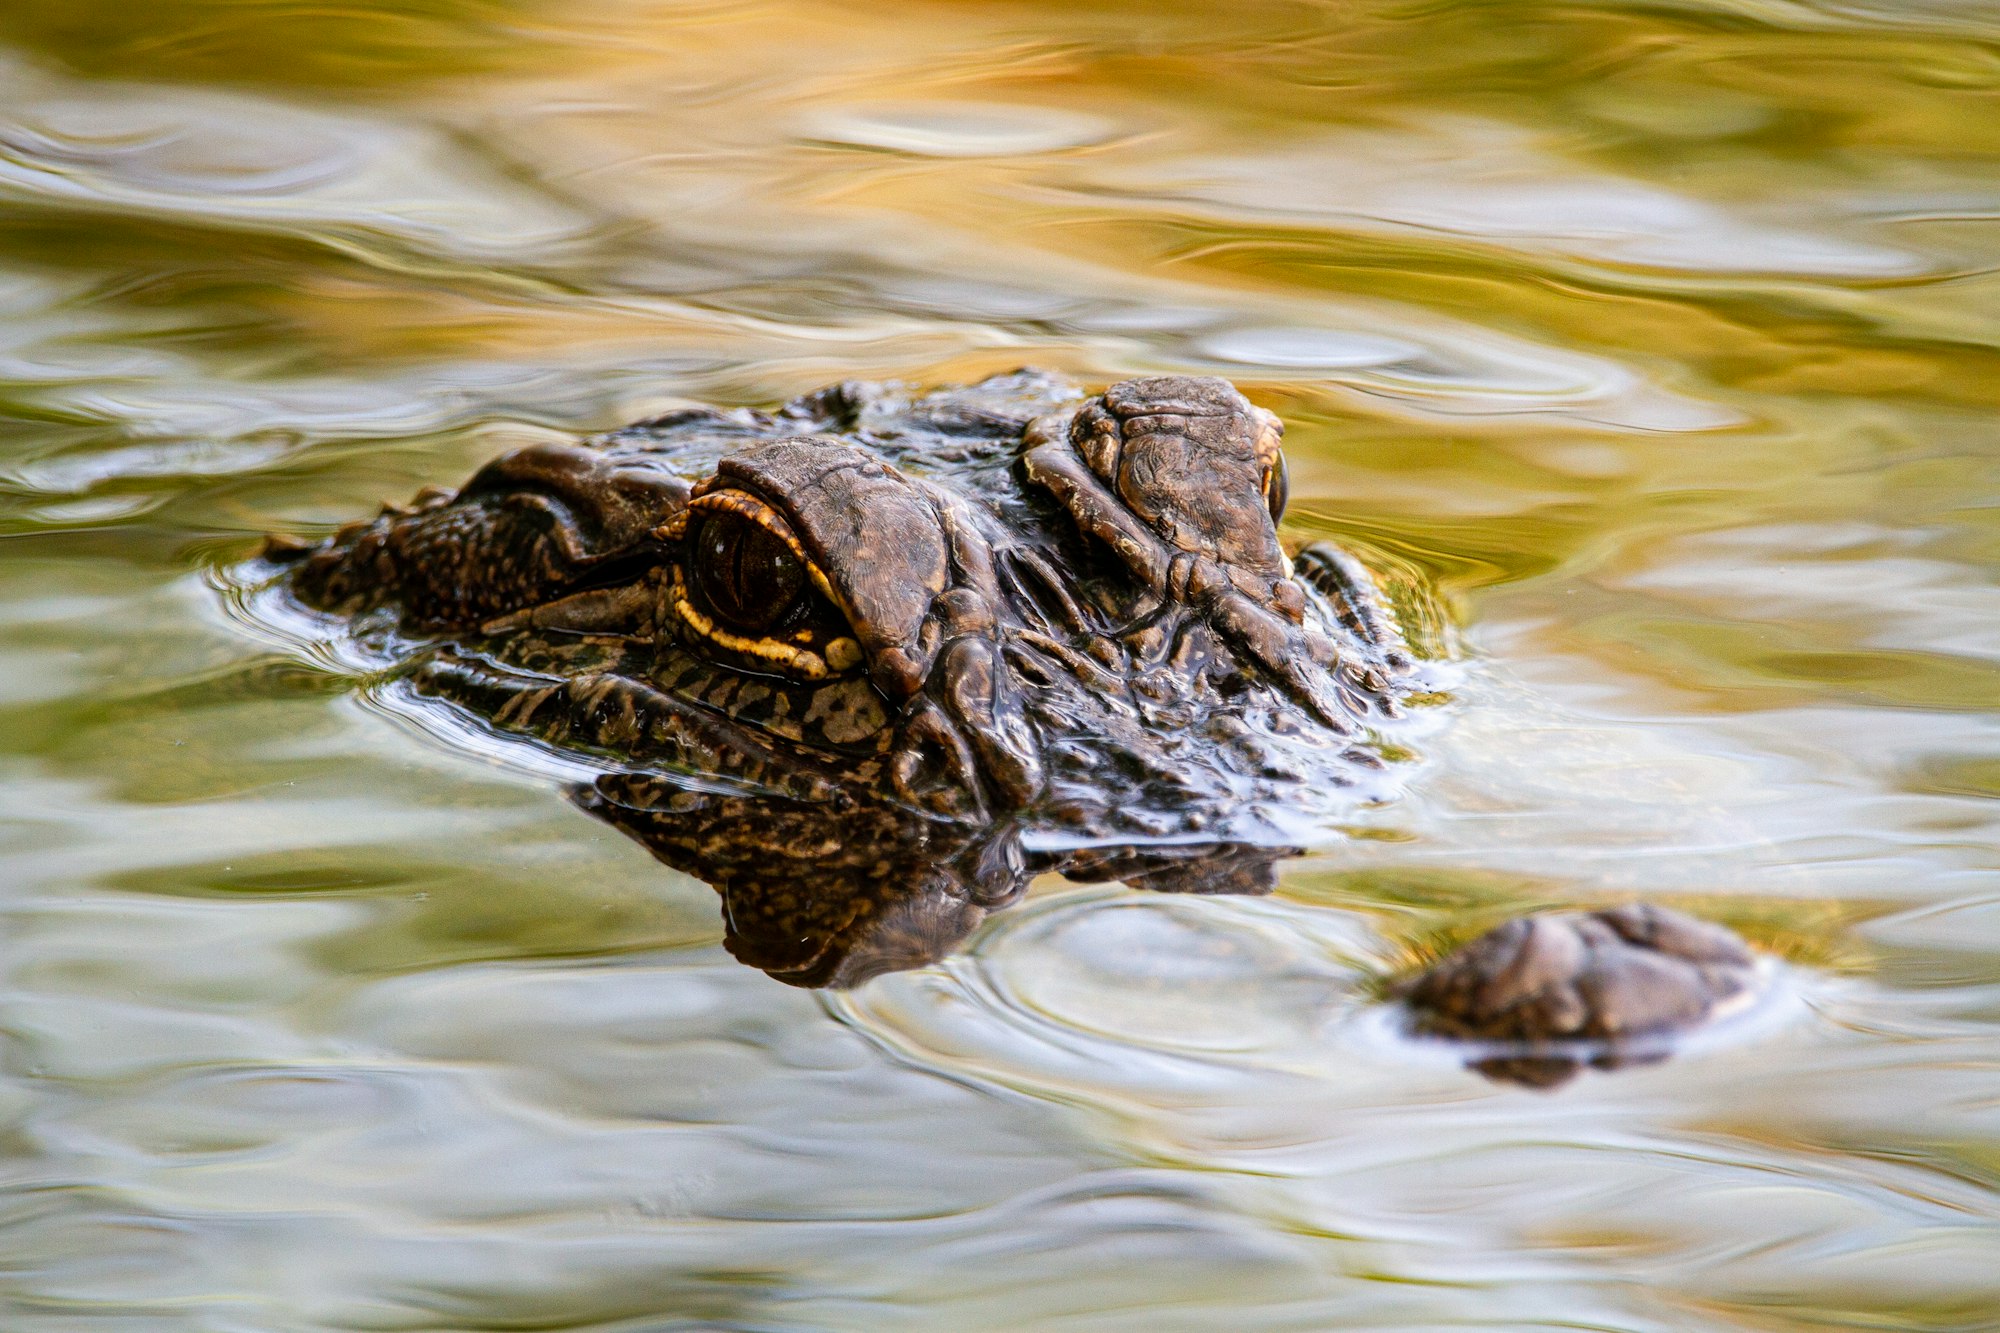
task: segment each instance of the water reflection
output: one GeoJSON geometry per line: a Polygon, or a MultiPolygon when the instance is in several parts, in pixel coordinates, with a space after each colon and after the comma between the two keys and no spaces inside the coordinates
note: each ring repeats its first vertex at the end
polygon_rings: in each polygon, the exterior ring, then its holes
{"type": "MultiPolygon", "coordinates": [[[[1053,874],[1078,883],[1116,882],[1154,893],[1255,897],[1273,892],[1280,863],[1305,849],[1240,843],[1090,846],[1030,851],[1033,828],[1012,821],[987,827],[940,823],[885,804],[845,807],[719,794],[690,787],[662,796],[658,778],[609,774],[569,789],[575,804],[636,840],[658,860],[709,885],[720,895],[725,947],[736,960],[792,986],[846,990],[884,975],[934,965],[962,947],[991,914],[1018,905],[1036,875],[1053,874]]],[[[1657,957],[1605,959],[1583,983],[1590,1004],[1630,1009],[1618,1034],[1495,1041],[1493,1033],[1513,1022],[1473,993],[1526,965],[1495,956],[1491,935],[1426,974],[1389,987],[1408,1041],[1449,1044],[1470,1069],[1491,1080],[1546,1090],[1561,1087],[1586,1070],[1610,1071],[1660,1063],[1671,1057],[1681,1024],[1698,1028],[1716,1013],[1749,1007],[1761,987],[1740,944],[1725,932],[1684,919],[1672,929],[1701,933],[1723,984],[1671,974],[1680,965],[1657,957]],[[1400,1014],[1404,1000],[1421,1007],[1416,1017],[1400,1014]]],[[[1567,930],[1566,918],[1529,923],[1534,940],[1567,930]]],[[[1523,1015],[1547,1007],[1550,1001],[1529,995],[1508,1001],[1523,1015]]]]}
{"type": "Polygon", "coordinates": [[[640,842],[664,864],[705,881],[721,896],[726,948],[739,960],[793,986],[850,988],[879,975],[933,964],[961,946],[987,915],[1018,903],[1036,874],[1056,873],[1080,882],[1120,881],[1156,892],[1265,895],[1275,886],[1275,862],[1300,850],[1227,843],[1156,847],[1121,846],[1052,851],[1024,850],[1021,825],[981,827],[939,823],[884,805],[840,809],[792,802],[721,796],[689,789],[662,804],[650,780],[639,801],[621,798],[627,781],[614,775],[571,790],[576,804],[640,842]]]}
{"type": "MultiPolygon", "coordinates": [[[[1999,1305],[2000,717],[1994,709],[2000,374],[1996,7],[1981,0],[1712,0],[1503,4],[621,0],[9,0],[0,16],[0,594],[0,1324],[72,1329],[1515,1327],[1986,1329],[1999,1305]],[[768,404],[845,377],[962,381],[1028,362],[1097,382],[1169,369],[1229,374],[1290,423],[1295,535],[1355,543],[1446,591],[1475,669],[1406,798],[1340,819],[1348,838],[1280,863],[1277,893],[1223,898],[1038,882],[936,963],[818,992],[774,984],[724,952],[715,896],[526,777],[425,738],[357,692],[352,663],[292,666],[219,615],[194,571],[471,469],[530,431],[608,429],[677,399],[768,404]],[[1366,988],[1519,911],[1630,896],[1686,904],[1802,964],[1785,1021],[1543,1096],[1466,1076],[1456,1052],[1409,1044],[1371,1021],[1366,988]]],[[[963,924],[948,893],[924,940],[963,924]]]]}

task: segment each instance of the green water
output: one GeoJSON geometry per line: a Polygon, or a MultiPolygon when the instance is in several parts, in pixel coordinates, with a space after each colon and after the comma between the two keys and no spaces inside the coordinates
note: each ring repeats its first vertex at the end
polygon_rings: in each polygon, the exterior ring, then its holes
{"type": "Polygon", "coordinates": [[[1181,5],[597,0],[6,0],[0,25],[0,1327],[41,1330],[1753,1328],[2000,1329],[2000,3],[1956,0],[1181,5]],[[1335,535],[1437,582],[1456,617],[1466,679],[1407,796],[1292,866],[1272,900],[1190,900],[1049,883],[947,963],[834,996],[790,990],[728,960],[714,895],[564,804],[552,783],[447,746],[226,614],[212,579],[268,529],[308,530],[466,471],[524,437],[612,426],[676,397],[765,404],[843,377],[957,379],[1025,362],[1099,381],[1161,369],[1226,374],[1289,420],[1296,535],[1335,535]],[[1787,959],[1783,1003],[1672,1061],[1535,1092],[1491,1084],[1391,1037],[1362,997],[1408,957],[1515,911],[1640,895],[1697,908],[1787,959]]]}

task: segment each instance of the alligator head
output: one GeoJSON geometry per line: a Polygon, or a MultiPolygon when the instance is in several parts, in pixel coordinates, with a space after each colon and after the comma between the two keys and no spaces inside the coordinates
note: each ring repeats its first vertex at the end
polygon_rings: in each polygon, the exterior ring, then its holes
{"type": "Polygon", "coordinates": [[[580,446],[541,445],[496,459],[454,495],[435,494],[296,553],[289,586],[311,606],[374,618],[381,642],[399,636],[415,688],[462,701],[504,729],[615,761],[622,801],[642,800],[649,777],[664,797],[693,785],[830,806],[883,802],[935,820],[983,825],[1006,819],[1072,839],[1240,836],[1364,779],[1381,767],[1358,733],[1394,715],[1412,664],[1360,563],[1326,546],[1288,557],[1276,535],[1287,492],[1280,424],[1221,380],[1173,377],[1129,381],[1087,400],[1049,378],[1024,374],[910,401],[867,386],[842,386],[774,414],[680,412],[580,446]]]}

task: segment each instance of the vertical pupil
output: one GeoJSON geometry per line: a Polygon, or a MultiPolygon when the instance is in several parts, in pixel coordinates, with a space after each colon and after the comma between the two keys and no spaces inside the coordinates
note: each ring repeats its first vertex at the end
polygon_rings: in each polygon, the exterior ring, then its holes
{"type": "Polygon", "coordinates": [[[1289,491],[1288,465],[1283,453],[1279,451],[1266,485],[1267,502],[1274,524],[1281,521],[1287,507],[1289,491]]]}
{"type": "Polygon", "coordinates": [[[710,608],[739,629],[762,630],[774,623],[792,606],[803,587],[803,568],[786,544],[764,527],[725,512],[706,514],[693,546],[693,576],[710,608]]]}

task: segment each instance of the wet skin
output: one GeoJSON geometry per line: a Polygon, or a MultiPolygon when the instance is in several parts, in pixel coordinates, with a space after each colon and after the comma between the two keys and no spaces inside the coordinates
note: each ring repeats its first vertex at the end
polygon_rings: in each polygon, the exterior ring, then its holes
{"type": "MultiPolygon", "coordinates": [[[[1288,555],[1277,535],[1287,491],[1280,423],[1221,380],[1170,376],[1124,382],[1092,398],[1056,377],[1026,371],[920,395],[857,382],[831,387],[771,413],[690,408],[575,445],[542,444],[493,460],[457,492],[433,491],[316,544],[273,538],[266,549],[290,592],[396,662],[409,687],[597,769],[574,799],[722,894],[731,952],[797,985],[845,985],[940,957],[1043,870],[1176,892],[1268,892],[1291,828],[1394,788],[1374,740],[1428,684],[1370,576],[1354,557],[1321,543],[1288,555]]],[[[1713,953],[1712,927],[1639,930],[1613,947],[1569,925],[1517,925],[1528,942],[1482,943],[1401,992],[1422,1030],[1529,1044],[1655,1036],[1693,1025],[1748,985],[1749,957],[1685,964],[1691,940],[1713,953]]]]}

